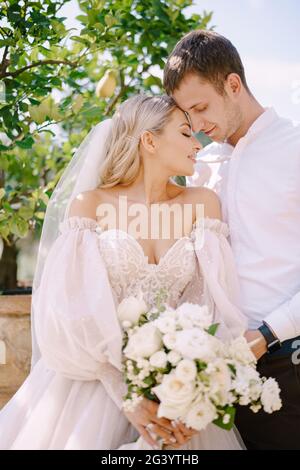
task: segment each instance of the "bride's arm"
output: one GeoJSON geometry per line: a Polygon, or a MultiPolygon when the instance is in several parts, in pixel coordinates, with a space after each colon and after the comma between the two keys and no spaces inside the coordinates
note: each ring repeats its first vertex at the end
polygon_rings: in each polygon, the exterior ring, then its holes
{"type": "MultiPolygon", "coordinates": [[[[91,272],[89,278],[81,283],[86,286],[85,290],[81,289],[80,298],[85,297],[89,283],[98,284],[90,287],[91,296],[95,290],[95,295],[99,301],[98,308],[95,303],[94,311],[100,319],[99,325],[91,326],[91,332],[81,331],[83,337],[87,337],[92,334],[95,342],[100,341],[101,333],[101,316],[102,318],[103,326],[108,323],[109,318],[112,327],[107,337],[114,335],[115,338],[114,345],[119,347],[119,354],[115,361],[103,361],[97,371],[97,379],[101,380],[107,392],[113,399],[120,409],[122,406],[123,398],[127,390],[121,370],[121,331],[117,319],[115,307],[111,301],[112,297],[111,289],[102,258],[98,250],[97,239],[94,232],[92,238],[85,247],[81,245],[81,252],[76,254],[79,265],[83,268],[86,262],[90,259],[90,268],[91,272]],[[101,265],[102,273],[102,282],[100,285],[101,279],[97,273],[92,273],[95,265],[99,268],[101,265]],[[94,247],[94,254],[93,259],[87,255],[90,250],[94,247]],[[107,302],[104,297],[108,298],[107,302]]],[[[180,430],[174,428],[169,420],[157,417],[157,404],[149,400],[144,399],[137,410],[133,413],[127,412],[125,414],[127,418],[143,437],[150,445],[156,445],[148,431],[147,425],[152,424],[154,432],[168,443],[171,443],[172,435],[175,435],[177,442],[184,443],[186,439],[180,430]]],[[[73,218],[73,222],[76,227],[76,221],[80,226],[80,220],[88,220],[92,223],[95,218],[96,210],[100,203],[99,193],[94,191],[88,191],[78,195],[71,205],[69,212],[69,220],[73,218]]],[[[100,352],[100,348],[93,348],[93,356],[100,352]]],[[[83,339],[77,337],[73,339],[79,344],[83,339]]],[[[88,323],[81,318],[81,326],[88,323]]],[[[113,354],[117,355],[116,349],[113,354]]],[[[90,233],[85,235],[90,237],[90,233]]],[[[70,373],[69,369],[65,373],[70,373]]],[[[93,224],[96,225],[96,219],[93,224]]]]}

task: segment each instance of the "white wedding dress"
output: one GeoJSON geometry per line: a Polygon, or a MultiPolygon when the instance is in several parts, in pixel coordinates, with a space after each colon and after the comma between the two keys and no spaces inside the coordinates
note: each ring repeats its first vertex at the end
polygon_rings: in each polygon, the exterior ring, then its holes
{"type": "MultiPolygon", "coordinates": [[[[60,223],[60,234],[48,255],[39,289],[33,298],[35,313],[35,330],[41,352],[41,356],[24,383],[14,396],[0,412],[0,449],[150,449],[124,416],[122,409],[122,397],[126,391],[121,372],[121,357],[122,333],[116,316],[116,306],[125,297],[138,294],[141,289],[148,306],[152,306],[159,289],[164,288],[168,291],[168,303],[175,307],[184,301],[207,303],[214,309],[216,321],[221,321],[220,334],[241,332],[246,326],[235,305],[237,297],[237,286],[231,250],[227,241],[228,231],[227,225],[218,220],[206,218],[196,222],[190,235],[177,240],[160,260],[158,265],[150,264],[137,240],[124,232],[116,230],[103,231],[93,219],[74,216],[60,223]],[[199,249],[195,247],[197,231],[204,229],[204,245],[199,249]],[[235,323],[234,318],[241,319],[235,323]]],[[[211,424],[206,430],[196,435],[184,449],[242,449],[242,444],[236,431],[225,431],[211,424]]]]}

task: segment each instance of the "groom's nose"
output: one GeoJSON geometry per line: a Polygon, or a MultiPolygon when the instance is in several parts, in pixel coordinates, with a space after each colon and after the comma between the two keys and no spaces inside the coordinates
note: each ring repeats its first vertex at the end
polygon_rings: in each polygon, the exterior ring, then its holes
{"type": "Polygon", "coordinates": [[[191,116],[192,129],[194,133],[198,133],[204,129],[205,129],[205,123],[203,119],[200,118],[202,117],[196,116],[191,116]]]}

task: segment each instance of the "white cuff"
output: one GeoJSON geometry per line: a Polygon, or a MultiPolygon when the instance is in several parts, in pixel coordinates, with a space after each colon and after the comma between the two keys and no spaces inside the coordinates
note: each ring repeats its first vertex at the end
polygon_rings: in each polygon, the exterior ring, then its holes
{"type": "Polygon", "coordinates": [[[283,304],[275,310],[268,315],[264,320],[272,329],[281,342],[295,337],[300,335],[300,293],[298,293],[289,301],[283,304]]]}

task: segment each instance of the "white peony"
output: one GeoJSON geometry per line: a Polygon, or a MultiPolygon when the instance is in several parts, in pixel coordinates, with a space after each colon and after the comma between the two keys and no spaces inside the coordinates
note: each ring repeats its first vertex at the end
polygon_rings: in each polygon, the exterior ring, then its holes
{"type": "Polygon", "coordinates": [[[142,314],[147,312],[147,305],[141,297],[137,298],[133,296],[125,298],[120,302],[117,309],[117,313],[119,320],[121,324],[125,321],[133,324],[137,323],[139,319],[142,314]]]}
{"type": "Polygon", "coordinates": [[[149,360],[151,365],[154,367],[159,368],[165,368],[167,364],[168,360],[168,358],[167,354],[163,351],[157,351],[151,356],[149,360]]]}
{"type": "Polygon", "coordinates": [[[209,380],[210,396],[218,405],[223,406],[230,402],[229,393],[232,387],[232,383],[231,374],[227,364],[223,359],[219,358],[216,360],[207,367],[206,372],[209,376],[209,380]]]}
{"type": "Polygon", "coordinates": [[[261,381],[258,371],[251,366],[239,364],[240,363],[233,363],[236,371],[236,377],[232,380],[234,390],[240,395],[244,397],[241,404],[248,404],[251,399],[251,387],[254,393],[252,394],[256,396],[256,391],[260,387],[261,381]]]}
{"type": "Polygon", "coordinates": [[[184,358],[191,359],[198,359],[203,361],[208,362],[212,360],[216,357],[216,352],[214,340],[218,341],[213,337],[207,333],[197,328],[190,328],[176,333],[176,342],[174,347],[184,358]]]}
{"type": "Polygon", "coordinates": [[[261,401],[265,412],[270,413],[279,410],[282,406],[282,402],[280,398],[280,390],[279,386],[277,382],[274,378],[269,378],[263,383],[263,387],[261,397],[261,401]]]}
{"type": "Polygon", "coordinates": [[[213,323],[213,317],[207,306],[199,306],[201,305],[186,302],[179,306],[177,309],[178,322],[182,328],[189,328],[196,327],[206,329],[213,323]]]}
{"type": "Polygon", "coordinates": [[[195,396],[196,391],[193,382],[189,382],[185,383],[178,379],[174,373],[164,376],[161,384],[152,389],[159,399],[160,403],[158,410],[158,417],[165,417],[169,419],[177,419],[185,415],[191,404],[195,396]]]}
{"type": "Polygon", "coordinates": [[[177,378],[183,382],[193,381],[196,377],[197,371],[196,365],[194,361],[188,359],[184,359],[180,361],[175,370],[175,374],[177,378]]]}
{"type": "Polygon", "coordinates": [[[250,348],[246,339],[244,336],[239,336],[239,337],[231,341],[229,344],[228,350],[229,356],[241,363],[246,365],[249,364],[256,364],[257,360],[250,348]]]}
{"type": "Polygon", "coordinates": [[[193,404],[185,417],[184,421],[186,425],[194,429],[199,431],[205,429],[208,424],[209,424],[217,418],[217,414],[216,409],[210,401],[209,399],[204,399],[199,397],[193,404]]]}
{"type": "Polygon", "coordinates": [[[154,323],[157,328],[163,333],[165,334],[167,333],[174,332],[176,329],[176,322],[174,318],[166,316],[159,318],[154,322],[154,323]]]}
{"type": "Polygon", "coordinates": [[[140,358],[148,358],[161,349],[162,345],[162,339],[159,330],[150,323],[146,323],[140,327],[137,331],[130,336],[128,343],[124,351],[125,356],[131,359],[136,360],[140,358]]]}

